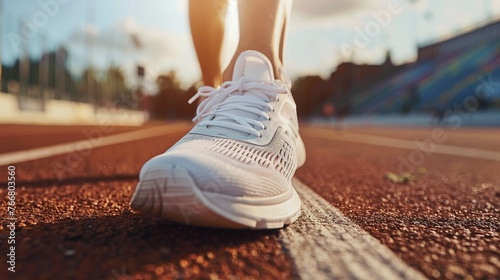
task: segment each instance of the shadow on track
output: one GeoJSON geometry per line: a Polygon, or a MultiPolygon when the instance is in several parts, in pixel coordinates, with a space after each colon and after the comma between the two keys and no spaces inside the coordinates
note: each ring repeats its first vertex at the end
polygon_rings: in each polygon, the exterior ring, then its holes
{"type": "Polygon", "coordinates": [[[213,274],[224,277],[233,275],[237,278],[248,276],[273,275],[279,278],[289,265],[276,240],[279,231],[275,230],[256,231],[238,230],[224,230],[190,227],[136,214],[126,210],[121,215],[79,219],[63,219],[51,224],[41,224],[23,228],[16,234],[19,242],[17,251],[19,271],[15,273],[16,279],[131,279],[135,274],[148,275],[154,278],[160,275],[169,279],[176,278],[195,277],[210,278],[213,274]]]}

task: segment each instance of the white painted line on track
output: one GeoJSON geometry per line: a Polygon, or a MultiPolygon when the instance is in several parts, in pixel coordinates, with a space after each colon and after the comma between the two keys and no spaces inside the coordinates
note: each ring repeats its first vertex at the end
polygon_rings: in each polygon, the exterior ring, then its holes
{"type": "Polygon", "coordinates": [[[179,124],[165,125],[149,128],[134,131],[95,138],[76,141],[49,146],[14,152],[3,154],[0,155],[0,166],[5,165],[12,164],[54,156],[82,150],[86,150],[90,147],[95,148],[118,144],[164,135],[168,135],[188,130],[189,126],[183,123],[179,124]]]}
{"type": "Polygon", "coordinates": [[[381,279],[426,279],[423,275],[407,265],[391,251],[377,240],[347,218],[337,209],[294,177],[293,184],[302,200],[302,215],[297,221],[280,231],[280,238],[283,246],[293,261],[300,278],[304,280],[313,279],[317,280],[328,279],[368,279],[372,280],[381,279]]]}
{"type": "MultiPolygon", "coordinates": [[[[301,129],[303,137],[308,138],[315,138],[348,142],[373,145],[410,150],[418,150],[419,148],[414,141],[378,136],[350,132],[348,131],[337,131],[321,128],[311,128],[307,127],[302,130],[301,129]]],[[[449,145],[434,143],[434,149],[432,153],[481,159],[500,161],[500,152],[480,149],[471,148],[449,145]]]]}

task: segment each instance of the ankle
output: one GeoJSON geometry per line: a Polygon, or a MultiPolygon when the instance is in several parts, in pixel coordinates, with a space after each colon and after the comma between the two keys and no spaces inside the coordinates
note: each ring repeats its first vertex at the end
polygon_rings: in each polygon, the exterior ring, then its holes
{"type": "Polygon", "coordinates": [[[222,84],[223,80],[222,76],[223,75],[219,74],[215,76],[207,77],[203,76],[203,85],[206,86],[216,87],[222,84]]]}

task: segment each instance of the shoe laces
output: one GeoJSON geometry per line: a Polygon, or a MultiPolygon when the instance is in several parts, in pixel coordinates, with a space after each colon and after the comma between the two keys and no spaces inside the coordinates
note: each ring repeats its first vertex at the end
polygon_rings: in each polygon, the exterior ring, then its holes
{"type": "Polygon", "coordinates": [[[223,83],[220,87],[216,88],[205,86],[200,87],[197,93],[188,101],[191,105],[198,97],[206,97],[199,105],[197,109],[197,115],[193,118],[193,122],[201,120],[198,125],[201,126],[216,126],[230,129],[256,136],[257,137],[263,137],[259,130],[266,129],[265,125],[260,120],[271,120],[270,116],[267,112],[275,110],[270,102],[279,100],[279,94],[287,94],[289,91],[285,85],[280,80],[257,82],[249,81],[242,76],[238,81],[230,81],[223,83]]]}

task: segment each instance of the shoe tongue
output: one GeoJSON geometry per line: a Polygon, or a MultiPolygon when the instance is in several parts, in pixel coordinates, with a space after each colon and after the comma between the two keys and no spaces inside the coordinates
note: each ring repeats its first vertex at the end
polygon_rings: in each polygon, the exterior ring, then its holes
{"type": "Polygon", "coordinates": [[[244,77],[248,81],[254,82],[269,81],[274,81],[274,77],[273,70],[272,66],[268,58],[261,53],[256,51],[246,51],[241,53],[236,62],[233,73],[233,81],[237,81],[244,77]]]}

